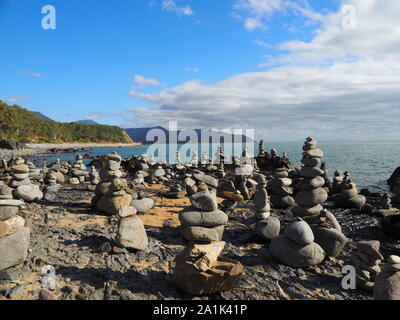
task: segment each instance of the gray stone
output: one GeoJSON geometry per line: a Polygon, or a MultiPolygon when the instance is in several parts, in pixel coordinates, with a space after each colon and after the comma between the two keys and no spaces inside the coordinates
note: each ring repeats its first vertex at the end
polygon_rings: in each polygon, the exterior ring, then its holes
{"type": "Polygon", "coordinates": [[[118,244],[124,248],[140,250],[144,250],[148,245],[148,238],[143,224],[141,220],[138,216],[129,216],[131,217],[121,218],[119,224],[117,236],[117,240],[118,244]]]}
{"type": "Polygon", "coordinates": [[[377,275],[375,279],[374,294],[374,300],[400,300],[400,272],[392,272],[384,270],[377,275]]]}
{"type": "Polygon", "coordinates": [[[254,231],[262,238],[268,241],[271,240],[279,235],[281,226],[280,221],[278,218],[271,216],[266,219],[257,222],[255,226],[254,231]]]}
{"type": "Polygon", "coordinates": [[[19,208],[15,206],[0,206],[0,221],[2,221],[8,219],[13,216],[18,212],[19,208]]]}
{"type": "Polygon", "coordinates": [[[320,163],[320,158],[302,158],[301,162],[306,166],[309,167],[315,167],[319,165],[320,163]]]}
{"type": "Polygon", "coordinates": [[[24,227],[18,231],[18,232],[0,239],[0,270],[4,270],[24,262],[27,256],[29,246],[30,238],[30,229],[25,227],[24,227]]]}
{"type": "Polygon", "coordinates": [[[136,208],[138,213],[145,213],[154,207],[154,200],[150,198],[145,198],[143,199],[137,200],[133,200],[130,205],[131,206],[136,208]]]}
{"type": "Polygon", "coordinates": [[[277,178],[279,179],[274,179],[270,182],[270,186],[273,187],[286,187],[291,185],[292,183],[292,179],[288,178],[277,178]]]}
{"type": "Polygon", "coordinates": [[[306,191],[301,191],[295,196],[295,200],[297,204],[304,206],[314,206],[318,204],[320,204],[324,202],[328,199],[328,195],[325,189],[321,188],[315,188],[317,189],[306,191]]]}
{"type": "Polygon", "coordinates": [[[314,230],[315,242],[321,246],[325,252],[326,256],[331,257],[337,257],[342,251],[347,242],[349,241],[346,236],[342,233],[334,229],[320,228],[318,230],[314,230]]]}
{"type": "Polygon", "coordinates": [[[273,194],[272,196],[271,194],[271,202],[274,208],[279,209],[285,209],[295,205],[295,199],[289,196],[285,196],[273,194]]]}
{"type": "Polygon", "coordinates": [[[206,175],[203,173],[195,172],[193,175],[193,177],[197,180],[206,184],[211,187],[216,188],[218,187],[218,180],[208,175],[206,175]]]}
{"type": "Polygon", "coordinates": [[[311,190],[324,186],[325,182],[324,178],[320,176],[318,176],[312,179],[304,179],[299,183],[298,188],[301,190],[311,190]]]}
{"type": "Polygon", "coordinates": [[[17,198],[19,198],[29,202],[32,201],[37,201],[42,199],[43,198],[43,194],[38,185],[30,184],[31,185],[26,185],[20,186],[17,188],[16,193],[17,198]]]}
{"type": "Polygon", "coordinates": [[[185,238],[189,241],[198,241],[203,242],[216,241],[220,241],[221,242],[225,226],[220,226],[212,228],[201,227],[195,226],[187,226],[182,229],[182,233],[185,238]]]}
{"type": "Polygon", "coordinates": [[[303,166],[300,171],[299,173],[302,177],[310,179],[317,178],[315,177],[322,176],[324,173],[324,171],[316,167],[307,167],[303,166]]]}
{"type": "Polygon", "coordinates": [[[283,236],[278,236],[272,239],[269,247],[269,251],[272,257],[285,264],[289,266],[297,268],[301,268],[309,266],[316,265],[322,262],[325,258],[325,254],[322,248],[315,242],[311,244],[304,246],[296,243],[292,241],[285,236],[281,235],[283,236]]]}
{"type": "Polygon", "coordinates": [[[207,190],[203,191],[202,191],[195,194],[190,197],[190,201],[193,207],[200,210],[209,211],[213,211],[217,209],[218,209],[218,207],[215,196],[212,194],[207,190]]]}
{"type": "Polygon", "coordinates": [[[320,149],[316,148],[309,150],[303,152],[303,157],[316,158],[321,158],[323,157],[323,153],[320,149]]]}
{"type": "Polygon", "coordinates": [[[319,204],[318,204],[314,206],[296,206],[291,209],[292,214],[296,216],[300,216],[300,217],[316,215],[320,213],[323,209],[323,207],[319,204]]]}
{"type": "Polygon", "coordinates": [[[266,189],[262,188],[257,190],[254,197],[253,202],[256,208],[256,211],[259,212],[266,212],[270,211],[270,206],[269,201],[268,194],[266,189]]]}
{"type": "Polygon", "coordinates": [[[215,227],[225,225],[228,221],[228,217],[222,210],[217,210],[209,212],[205,212],[197,211],[197,209],[193,207],[188,207],[180,213],[179,217],[181,222],[186,225],[192,226],[215,227]]]}
{"type": "Polygon", "coordinates": [[[297,220],[291,223],[285,228],[284,235],[290,239],[291,240],[301,245],[308,245],[314,242],[314,235],[309,225],[303,220],[299,218],[297,220]]]}
{"type": "Polygon", "coordinates": [[[366,202],[366,200],[365,196],[361,195],[358,195],[352,198],[348,199],[347,199],[342,196],[337,197],[334,201],[334,207],[339,208],[353,208],[358,209],[364,206],[366,202]]]}

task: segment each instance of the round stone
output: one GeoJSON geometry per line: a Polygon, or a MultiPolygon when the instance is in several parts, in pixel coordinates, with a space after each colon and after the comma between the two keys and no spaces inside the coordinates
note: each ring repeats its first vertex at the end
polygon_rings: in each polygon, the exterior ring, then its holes
{"type": "Polygon", "coordinates": [[[120,219],[119,224],[117,236],[117,241],[121,247],[128,248],[138,250],[144,250],[148,245],[148,238],[143,224],[141,220],[138,216],[131,216],[120,219]]]}
{"type": "Polygon", "coordinates": [[[299,175],[305,178],[311,179],[315,178],[324,174],[324,171],[318,168],[314,167],[307,167],[303,166],[300,171],[299,175]]]}
{"type": "Polygon", "coordinates": [[[325,180],[323,177],[319,176],[316,177],[312,179],[303,179],[299,182],[298,187],[298,189],[303,190],[311,190],[324,186],[325,182],[325,180]]]}
{"type": "Polygon", "coordinates": [[[130,205],[136,208],[138,213],[145,213],[153,208],[154,204],[154,200],[150,198],[142,198],[144,199],[134,200],[132,201],[130,205]]]}
{"type": "Polygon", "coordinates": [[[303,152],[303,157],[316,158],[321,158],[323,157],[323,153],[320,149],[316,148],[314,148],[303,152]]]}
{"type": "Polygon", "coordinates": [[[315,205],[317,206],[296,206],[291,209],[291,211],[293,215],[302,217],[303,216],[310,216],[319,214],[323,209],[323,207],[319,204],[315,205]]]}
{"type": "Polygon", "coordinates": [[[206,191],[202,191],[195,194],[190,197],[190,201],[193,207],[194,207],[201,210],[208,211],[213,211],[219,208],[217,204],[216,199],[207,189],[206,191]]]}
{"type": "Polygon", "coordinates": [[[303,220],[299,218],[297,220],[291,223],[285,228],[284,235],[293,241],[301,245],[308,245],[314,242],[314,235],[309,225],[303,220]]]}
{"type": "Polygon", "coordinates": [[[257,222],[254,229],[257,234],[264,239],[268,241],[271,240],[279,235],[281,226],[280,221],[278,218],[271,216],[263,220],[257,222]]]}

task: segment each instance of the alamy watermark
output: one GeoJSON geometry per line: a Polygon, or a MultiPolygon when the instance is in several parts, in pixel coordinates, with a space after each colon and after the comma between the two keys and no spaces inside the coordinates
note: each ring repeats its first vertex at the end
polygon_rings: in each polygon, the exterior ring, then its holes
{"type": "Polygon", "coordinates": [[[56,28],[56,10],[54,6],[52,5],[46,5],[42,7],[41,13],[45,15],[42,19],[41,24],[42,28],[45,30],[55,30],[56,28]]]}
{"type": "Polygon", "coordinates": [[[357,20],[356,9],[353,5],[346,4],[342,6],[341,12],[343,16],[342,20],[341,21],[341,25],[344,30],[353,30],[357,28],[357,20]]]}
{"type": "Polygon", "coordinates": [[[342,269],[342,274],[344,275],[341,282],[341,285],[344,290],[355,290],[356,288],[356,270],[354,266],[350,265],[345,265],[342,269]]]}

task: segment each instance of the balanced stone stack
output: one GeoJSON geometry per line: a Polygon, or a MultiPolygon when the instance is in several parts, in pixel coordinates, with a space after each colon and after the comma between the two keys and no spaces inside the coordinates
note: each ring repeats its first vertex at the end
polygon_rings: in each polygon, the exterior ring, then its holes
{"type": "Polygon", "coordinates": [[[400,300],[400,256],[390,255],[386,263],[382,267],[382,271],[376,276],[374,290],[374,300],[400,300]]]}
{"type": "Polygon", "coordinates": [[[350,240],[342,233],[342,229],[339,223],[336,218],[330,211],[322,210],[320,214],[315,215],[311,216],[304,216],[303,218],[310,226],[314,234],[315,242],[320,245],[323,249],[327,257],[337,257],[342,251],[344,247],[350,240]]]}
{"type": "Polygon", "coordinates": [[[337,208],[354,208],[358,209],[364,206],[366,202],[366,200],[365,196],[358,194],[358,193],[355,182],[354,184],[351,179],[347,179],[346,185],[342,191],[342,194],[336,198],[334,202],[334,206],[337,208]]]}
{"type": "Polygon", "coordinates": [[[11,167],[12,178],[9,184],[9,186],[17,189],[13,192],[14,198],[21,199],[28,202],[37,201],[41,200],[43,198],[43,194],[38,185],[32,184],[32,183],[29,177],[30,169],[25,163],[25,162],[22,158],[18,158],[15,163],[15,165],[11,167]]]}
{"type": "Polygon", "coordinates": [[[35,180],[39,180],[43,178],[39,169],[37,169],[33,162],[29,161],[27,161],[26,164],[29,168],[29,178],[35,180]]]}
{"type": "Polygon", "coordinates": [[[383,259],[383,257],[379,251],[380,247],[380,241],[361,241],[357,243],[357,250],[353,251],[351,258],[351,264],[355,267],[356,271],[356,286],[360,289],[372,292],[373,290],[376,276],[381,270],[379,265],[383,259]]]}
{"type": "Polygon", "coordinates": [[[23,205],[23,202],[19,200],[0,200],[0,271],[7,269],[20,264],[24,262],[27,256],[30,239],[30,229],[25,226],[25,219],[18,215],[19,208],[23,205]]]}
{"type": "Polygon", "coordinates": [[[94,166],[92,166],[92,169],[89,175],[89,180],[90,184],[88,186],[88,190],[93,191],[95,191],[96,187],[100,182],[100,176],[99,174],[94,166]]]}
{"type": "Polygon", "coordinates": [[[85,181],[88,176],[89,176],[89,172],[87,171],[86,167],[83,162],[83,158],[81,155],[77,155],[76,158],[76,160],[73,166],[71,171],[72,177],[74,177],[78,179],[80,183],[86,182],[85,181]]]}
{"type": "Polygon", "coordinates": [[[323,209],[322,204],[328,199],[328,194],[324,188],[322,188],[325,184],[325,180],[322,176],[324,175],[324,171],[319,168],[318,167],[323,156],[323,152],[316,147],[317,141],[310,137],[308,137],[305,142],[303,148],[303,156],[301,161],[303,165],[299,173],[300,177],[297,187],[301,190],[296,194],[295,199],[297,205],[292,210],[293,214],[301,217],[304,216],[317,214],[323,209]]]}
{"type": "Polygon", "coordinates": [[[334,171],[334,175],[332,183],[332,189],[331,193],[334,195],[335,194],[339,194],[342,192],[343,186],[344,175],[343,171],[339,170],[334,171]]]}
{"type": "Polygon", "coordinates": [[[267,184],[265,177],[258,181],[257,190],[254,197],[253,202],[257,211],[255,216],[256,222],[250,224],[250,228],[254,230],[260,237],[266,240],[271,240],[279,235],[280,229],[280,221],[277,217],[270,216],[270,212],[271,208],[266,188],[267,184]]]}
{"type": "Polygon", "coordinates": [[[314,235],[309,225],[305,221],[298,217],[297,219],[286,227],[283,235],[278,236],[272,239],[269,247],[269,251],[272,257],[289,266],[297,268],[301,268],[319,264],[325,259],[325,252],[314,240],[314,235]]]}
{"type": "Polygon", "coordinates": [[[117,214],[119,209],[130,205],[132,200],[132,196],[126,192],[127,187],[127,181],[122,178],[123,174],[120,170],[120,167],[122,159],[116,152],[106,155],[106,164],[100,173],[101,182],[97,186],[95,190],[95,196],[92,200],[92,204],[100,210],[112,215],[117,214]]]}
{"type": "Polygon", "coordinates": [[[224,230],[224,227],[228,220],[228,216],[223,211],[219,210],[216,200],[215,195],[208,190],[207,190],[196,193],[189,198],[192,206],[185,209],[179,216],[182,226],[182,232],[184,237],[189,241],[221,241],[224,230]]]}
{"type": "Polygon", "coordinates": [[[57,183],[57,177],[56,173],[52,170],[51,170],[46,174],[45,181],[46,185],[44,189],[44,199],[48,201],[53,201],[56,197],[57,193],[61,187],[61,185],[57,183]]]}
{"type": "Polygon", "coordinates": [[[148,245],[148,239],[143,223],[140,218],[136,215],[137,211],[136,208],[129,206],[123,207],[118,210],[119,222],[118,227],[117,238],[117,242],[121,247],[130,249],[141,250],[145,250],[148,245]]]}
{"type": "Polygon", "coordinates": [[[228,220],[228,216],[223,212],[217,209],[217,205],[215,195],[206,190],[189,197],[192,205],[180,213],[180,220],[182,224],[184,237],[189,240],[189,244],[175,260],[176,265],[173,276],[173,280],[180,289],[191,294],[212,294],[216,292],[230,290],[234,288],[240,279],[243,273],[243,267],[239,262],[220,256],[225,244],[221,239],[224,231],[224,226],[228,220]]]}
{"type": "Polygon", "coordinates": [[[271,200],[272,206],[277,209],[285,209],[290,207],[294,205],[295,201],[292,196],[293,194],[293,188],[291,187],[292,181],[289,177],[288,169],[284,168],[278,168],[273,173],[273,178],[270,182],[271,192],[272,190],[271,200]]]}

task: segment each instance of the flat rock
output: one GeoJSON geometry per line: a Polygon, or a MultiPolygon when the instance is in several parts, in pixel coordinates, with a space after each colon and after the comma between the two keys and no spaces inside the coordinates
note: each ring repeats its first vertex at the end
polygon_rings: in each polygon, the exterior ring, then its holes
{"type": "Polygon", "coordinates": [[[195,207],[188,207],[180,213],[179,218],[182,223],[186,225],[192,226],[215,227],[225,225],[228,221],[228,216],[222,211],[217,209],[213,211],[207,212],[198,211],[195,207]]]}
{"type": "Polygon", "coordinates": [[[358,195],[352,198],[348,199],[347,199],[342,196],[337,197],[334,201],[334,207],[337,208],[351,208],[358,209],[364,206],[366,202],[366,200],[365,196],[362,195],[358,195]]]}
{"type": "Polygon", "coordinates": [[[300,176],[311,179],[315,178],[324,174],[324,171],[316,167],[307,167],[303,166],[300,171],[300,176]]]}
{"type": "Polygon", "coordinates": [[[295,199],[296,203],[302,206],[314,206],[318,204],[324,203],[328,198],[328,194],[325,189],[321,188],[317,188],[313,190],[303,191],[301,191],[296,194],[295,199]]]}
{"type": "Polygon", "coordinates": [[[314,206],[294,206],[291,210],[292,214],[296,216],[302,217],[307,216],[311,216],[319,214],[323,209],[323,207],[319,204],[318,204],[314,206]]]}
{"type": "Polygon", "coordinates": [[[185,239],[189,241],[198,241],[202,242],[215,241],[221,241],[225,227],[223,226],[216,227],[212,228],[201,227],[191,226],[187,226],[182,228],[182,233],[185,239]]]}

